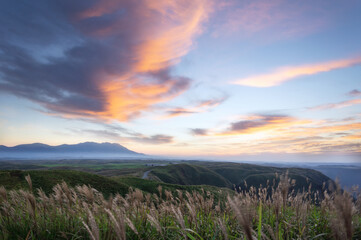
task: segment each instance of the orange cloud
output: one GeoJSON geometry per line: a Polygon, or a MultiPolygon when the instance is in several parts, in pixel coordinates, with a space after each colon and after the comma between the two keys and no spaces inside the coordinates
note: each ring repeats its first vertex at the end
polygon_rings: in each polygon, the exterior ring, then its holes
{"type": "Polygon", "coordinates": [[[349,67],[356,65],[361,64],[361,56],[356,58],[348,59],[326,62],[312,65],[294,66],[284,67],[277,69],[271,73],[258,75],[245,78],[234,81],[233,83],[236,84],[255,87],[270,87],[279,85],[284,82],[289,81],[295,78],[303,76],[311,75],[323,72],[327,72],[332,70],[349,67]]]}
{"type": "Polygon", "coordinates": [[[161,83],[144,84],[140,82],[136,84],[128,84],[127,82],[115,83],[112,85],[104,85],[107,87],[106,92],[108,105],[106,111],[100,114],[108,118],[115,119],[122,121],[127,121],[140,115],[142,111],[149,109],[152,105],[169,100],[182,93],[188,88],[188,83],[185,79],[184,82],[180,84],[176,81],[169,81],[161,83]]]}
{"type": "Polygon", "coordinates": [[[155,27],[151,28],[151,32],[147,30],[147,35],[149,35],[145,41],[136,47],[136,70],[140,72],[146,72],[159,70],[175,63],[178,59],[186,54],[192,46],[193,39],[201,30],[201,24],[207,17],[209,10],[206,0],[188,1],[164,1],[166,0],[157,1],[149,0],[144,2],[149,9],[149,13],[156,14],[160,21],[155,27]]]}
{"type": "Polygon", "coordinates": [[[274,134],[274,136],[260,140],[255,148],[262,149],[268,149],[274,152],[306,152],[310,153],[329,152],[360,152],[361,142],[360,143],[359,133],[361,130],[361,123],[356,122],[346,123],[333,123],[329,122],[321,123],[314,122],[310,126],[296,125],[291,128],[285,129],[278,129],[274,134]]]}
{"type": "Polygon", "coordinates": [[[239,121],[230,123],[228,128],[224,130],[195,128],[190,130],[190,134],[202,137],[202,143],[207,137],[207,148],[209,148],[208,144],[215,148],[215,153],[225,151],[229,154],[237,154],[274,153],[314,153],[337,152],[345,152],[354,153],[361,152],[361,144],[360,139],[361,127],[361,123],[355,119],[338,121],[316,121],[294,118],[289,116],[275,115],[253,115],[244,117],[239,121]]]}
{"type": "Polygon", "coordinates": [[[201,23],[206,19],[208,12],[208,6],[204,0],[199,0],[195,1],[145,1],[144,4],[145,9],[142,15],[150,20],[155,19],[149,29],[144,29],[144,33],[140,35],[145,38],[139,44],[134,47],[134,59],[135,63],[129,78],[124,81],[107,84],[104,87],[112,91],[106,91],[108,106],[106,114],[113,118],[121,120],[127,120],[132,117],[139,115],[141,111],[145,110],[157,103],[167,101],[179,95],[187,89],[188,85],[188,79],[175,79],[167,74],[162,73],[155,77],[163,79],[162,81],[153,81],[151,76],[151,81],[137,78],[135,74],[161,71],[173,65],[183,56],[188,52],[192,45],[194,37],[201,32],[201,23]]]}
{"type": "MultiPolygon", "coordinates": [[[[184,77],[175,77],[170,75],[168,69],[179,61],[192,47],[194,38],[201,32],[202,24],[207,18],[210,11],[210,2],[203,0],[169,1],[163,0],[157,1],[145,0],[135,6],[130,1],[129,14],[137,17],[129,25],[136,25],[130,34],[134,34],[136,37],[129,48],[131,52],[127,71],[110,75],[105,72],[99,73],[99,86],[105,98],[105,110],[86,114],[95,115],[99,117],[127,121],[138,116],[155,104],[167,101],[183,93],[189,86],[189,79],[184,77]]],[[[117,12],[122,4],[113,0],[108,0],[103,3],[98,3],[78,14],[78,18],[83,19],[100,17],[117,12]]],[[[104,27],[87,30],[88,34],[96,36],[102,39],[124,32],[132,26],[124,26],[123,19],[117,19],[104,27]]],[[[115,54],[118,51],[115,46],[115,54]]]]}
{"type": "Polygon", "coordinates": [[[355,140],[361,140],[361,133],[359,134],[348,135],[343,137],[344,139],[355,140]]]}
{"type": "Polygon", "coordinates": [[[197,113],[196,111],[191,110],[184,108],[176,108],[168,110],[166,116],[162,117],[163,118],[170,118],[186,115],[197,113]]]}
{"type": "Polygon", "coordinates": [[[227,97],[223,97],[223,98],[216,99],[212,99],[201,101],[197,106],[198,108],[202,108],[206,107],[207,108],[211,107],[215,107],[222,103],[223,102],[227,99],[227,97]]]}

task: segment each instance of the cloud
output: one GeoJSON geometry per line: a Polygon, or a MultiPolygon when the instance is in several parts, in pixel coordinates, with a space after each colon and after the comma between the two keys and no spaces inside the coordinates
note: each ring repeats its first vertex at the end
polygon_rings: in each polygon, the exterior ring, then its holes
{"type": "Polygon", "coordinates": [[[191,79],[171,74],[171,68],[192,48],[195,38],[202,32],[202,25],[207,19],[211,6],[205,0],[165,1],[142,0],[138,1],[125,0],[117,1],[113,0],[97,1],[90,0],[68,1],[44,1],[31,4],[21,1],[2,3],[0,10],[0,21],[8,27],[0,29],[1,38],[0,43],[0,90],[31,100],[44,107],[47,111],[67,117],[79,117],[105,119],[114,119],[125,121],[138,117],[155,104],[168,101],[181,94],[189,88],[191,79]]]}
{"type": "Polygon", "coordinates": [[[215,107],[219,105],[228,99],[228,96],[224,96],[224,97],[212,99],[200,101],[198,105],[195,107],[200,108],[206,108],[215,107]]]}
{"type": "Polygon", "coordinates": [[[149,137],[145,136],[134,138],[130,138],[133,140],[140,142],[151,144],[165,144],[172,143],[173,141],[173,137],[168,135],[158,134],[157,135],[153,135],[149,137]]]}
{"type": "Polygon", "coordinates": [[[357,140],[361,140],[361,133],[357,134],[353,134],[347,135],[343,137],[344,139],[357,140]]]}
{"type": "Polygon", "coordinates": [[[355,89],[351,91],[346,95],[348,95],[354,97],[356,97],[361,96],[361,91],[360,91],[356,89],[355,89]]]}
{"type": "Polygon", "coordinates": [[[194,114],[192,113],[197,113],[197,111],[188,110],[184,108],[176,108],[166,111],[166,115],[165,118],[170,118],[179,116],[183,115],[194,114]]]}
{"type": "Polygon", "coordinates": [[[190,129],[192,135],[200,136],[204,136],[208,135],[208,130],[206,129],[197,128],[193,129],[190,129]]]}
{"type": "Polygon", "coordinates": [[[191,114],[204,112],[219,105],[225,101],[226,101],[228,97],[223,97],[219,98],[211,99],[200,101],[194,105],[196,106],[179,107],[173,108],[166,110],[165,114],[166,115],[161,117],[163,118],[169,118],[176,117],[184,115],[188,115],[191,114]]]}
{"type": "Polygon", "coordinates": [[[270,131],[275,131],[281,129],[286,129],[293,126],[307,124],[311,121],[297,119],[289,116],[283,115],[250,115],[248,116],[242,116],[241,120],[229,123],[227,128],[219,129],[207,129],[199,128],[191,129],[191,134],[195,135],[204,136],[226,136],[239,135],[260,133],[270,131]]]}
{"type": "Polygon", "coordinates": [[[324,11],[325,7],[323,3],[307,4],[295,1],[275,0],[271,1],[265,0],[246,0],[244,1],[229,1],[225,5],[223,1],[217,6],[221,13],[213,32],[213,36],[218,36],[241,33],[243,37],[253,35],[262,32],[267,34],[267,39],[303,35],[311,33],[328,24],[329,20],[329,17],[333,11],[324,11]]]}
{"type": "Polygon", "coordinates": [[[137,142],[149,144],[166,144],[174,142],[174,137],[169,135],[161,134],[157,134],[148,136],[146,135],[123,128],[116,125],[108,124],[100,124],[99,126],[104,128],[102,129],[85,129],[81,130],[69,129],[73,132],[81,133],[90,134],[94,136],[103,138],[108,141],[110,140],[114,141],[127,142],[131,141],[132,142],[137,142]]]}
{"type": "Polygon", "coordinates": [[[254,133],[261,132],[283,128],[291,126],[297,124],[301,124],[298,120],[289,116],[281,115],[253,115],[246,118],[236,122],[230,123],[230,125],[227,129],[215,134],[217,135],[231,135],[250,134],[254,133]]]}
{"type": "Polygon", "coordinates": [[[360,153],[360,145],[361,124],[358,117],[338,120],[334,119],[321,121],[317,120],[301,119],[285,115],[270,114],[268,115],[252,115],[240,117],[240,120],[227,123],[226,127],[222,126],[211,129],[191,129],[189,133],[199,136],[203,136],[201,140],[195,140],[192,144],[203,150],[212,149],[212,154],[217,154],[227,152],[227,154],[247,154],[270,153],[310,153],[314,154],[323,153],[360,153]]]}
{"type": "Polygon", "coordinates": [[[353,58],[334,61],[325,62],[316,64],[309,65],[295,66],[282,67],[272,72],[266,74],[262,74],[240,79],[233,82],[235,84],[254,87],[270,87],[279,85],[287,81],[303,76],[312,75],[323,72],[326,72],[337,69],[350,67],[352,66],[361,64],[361,57],[356,57],[358,58],[353,58]]]}
{"type": "Polygon", "coordinates": [[[321,153],[340,152],[360,152],[358,138],[350,136],[356,136],[360,134],[361,124],[353,120],[349,121],[324,121],[318,122],[314,121],[306,125],[294,125],[293,127],[286,129],[279,129],[273,133],[273,136],[262,140],[257,147],[260,149],[267,149],[270,151],[297,152],[321,153]]]}
{"type": "Polygon", "coordinates": [[[352,106],[357,104],[361,104],[361,99],[352,99],[354,100],[341,101],[343,102],[335,103],[325,104],[314,107],[307,108],[310,110],[321,110],[334,109],[347,107],[352,106]]]}

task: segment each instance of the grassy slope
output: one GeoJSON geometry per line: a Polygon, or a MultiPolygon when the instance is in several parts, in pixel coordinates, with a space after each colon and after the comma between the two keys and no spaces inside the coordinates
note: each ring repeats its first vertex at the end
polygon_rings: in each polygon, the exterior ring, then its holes
{"type": "Polygon", "coordinates": [[[275,178],[276,183],[278,183],[278,178],[277,180],[274,173],[283,174],[288,170],[289,174],[289,178],[296,180],[296,190],[307,189],[310,183],[312,183],[312,190],[322,190],[323,183],[325,182],[327,187],[328,182],[332,180],[323,174],[315,170],[298,168],[284,168],[268,167],[250,164],[211,162],[192,162],[192,165],[184,164],[171,165],[163,167],[159,167],[152,170],[152,173],[164,182],[176,184],[183,184],[187,185],[198,184],[205,184],[217,186],[229,187],[233,185],[244,187],[244,181],[246,181],[248,186],[253,186],[257,187],[261,184],[266,187],[267,180],[271,186],[275,178]]]}
{"type": "MultiPolygon", "coordinates": [[[[247,181],[248,186],[252,185],[257,187],[261,184],[264,186],[266,186],[268,180],[271,185],[275,177],[275,173],[284,174],[287,170],[289,173],[289,178],[296,180],[296,190],[302,190],[302,188],[308,188],[309,184],[312,183],[312,190],[322,190],[323,183],[325,182],[327,187],[330,181],[333,182],[330,178],[319,172],[314,170],[309,169],[297,168],[285,168],[267,167],[250,164],[224,163],[208,163],[207,166],[208,168],[212,169],[232,182],[237,185],[243,185],[244,181],[247,181]]],[[[278,180],[275,181],[278,183],[278,180]]]]}
{"type": "Polygon", "coordinates": [[[43,189],[47,193],[53,192],[52,191],[53,186],[64,181],[70,186],[83,185],[89,185],[101,192],[106,196],[119,192],[120,194],[124,194],[128,192],[128,186],[108,178],[97,175],[84,172],[75,171],[71,170],[29,170],[25,171],[15,170],[9,170],[7,171],[0,171],[0,185],[2,185],[7,189],[14,189],[27,188],[28,185],[24,177],[29,174],[31,177],[34,189],[39,188],[43,189]]]}
{"type": "Polygon", "coordinates": [[[151,180],[147,180],[134,177],[113,177],[111,178],[119,182],[127,185],[133,188],[137,188],[145,192],[153,194],[158,194],[158,187],[161,186],[163,190],[171,191],[173,195],[177,195],[176,190],[186,191],[191,192],[195,191],[196,192],[202,192],[203,190],[212,194],[217,201],[220,198],[224,200],[227,195],[233,195],[235,191],[233,191],[228,188],[221,188],[213,186],[207,185],[181,185],[165,183],[160,182],[151,180]]]}
{"type": "Polygon", "coordinates": [[[48,194],[52,192],[53,186],[64,181],[70,186],[83,185],[89,185],[101,192],[106,196],[113,194],[119,193],[122,195],[128,194],[129,187],[136,188],[148,193],[158,193],[157,187],[162,185],[163,191],[167,190],[175,193],[177,189],[190,192],[194,191],[199,192],[203,190],[212,193],[216,198],[225,196],[224,192],[232,195],[232,191],[228,189],[222,189],[214,186],[202,185],[184,186],[164,183],[132,177],[114,177],[110,178],[84,172],[69,170],[29,170],[25,171],[15,170],[4,170],[0,172],[0,186],[4,186],[7,190],[14,189],[28,189],[28,185],[24,177],[30,174],[34,189],[41,188],[48,194]]]}
{"type": "Polygon", "coordinates": [[[185,185],[200,185],[205,184],[220,187],[232,187],[232,183],[224,177],[212,170],[201,166],[185,164],[177,164],[175,165],[171,165],[153,168],[151,173],[157,177],[162,181],[167,183],[185,185]]]}
{"type": "MultiPolygon", "coordinates": [[[[165,183],[184,185],[207,185],[230,188],[234,185],[244,188],[244,181],[246,181],[248,186],[253,186],[266,185],[267,181],[272,185],[276,172],[280,174],[285,173],[287,169],[283,168],[268,167],[250,164],[245,164],[225,162],[209,162],[191,161],[186,164],[172,164],[165,166],[147,167],[145,161],[124,161],[118,162],[114,161],[78,160],[62,160],[54,162],[47,161],[20,162],[16,164],[9,163],[5,164],[4,168],[13,169],[18,169],[19,166],[30,169],[39,168],[45,168],[39,164],[67,164],[68,166],[56,167],[60,170],[50,168],[49,176],[45,177],[33,170],[34,178],[34,188],[38,182],[45,181],[40,185],[45,191],[50,191],[53,185],[61,181],[62,178],[71,185],[80,184],[89,184],[107,194],[116,191],[122,193],[126,192],[128,185],[124,185],[119,186],[113,181],[107,178],[99,176],[95,177],[89,177],[97,175],[82,173],[78,173],[76,178],[73,177],[74,174],[65,174],[73,169],[105,176],[128,176],[132,175],[138,177],[142,176],[143,172],[151,169],[151,174],[165,183]],[[138,167],[119,169],[110,169],[114,164],[123,165],[135,164],[138,167]],[[97,165],[96,169],[87,167],[97,165]],[[62,176],[58,174],[62,168],[62,176]],[[75,168],[72,164],[78,165],[75,168]],[[51,171],[57,174],[50,174],[51,171]]],[[[310,182],[312,184],[312,190],[322,190],[323,181],[327,183],[330,179],[324,175],[317,171],[308,169],[289,168],[289,177],[296,180],[296,190],[307,189],[310,182]]],[[[12,185],[16,185],[20,181],[13,181],[8,179],[12,185]]],[[[23,179],[22,184],[17,187],[27,186],[23,179]]],[[[0,181],[8,181],[1,178],[0,181]]]]}
{"type": "Polygon", "coordinates": [[[31,170],[38,169],[44,169],[47,167],[43,166],[42,166],[31,164],[26,163],[18,164],[6,161],[0,161],[0,170],[9,170],[7,169],[16,170],[20,170],[27,169],[31,170]]]}

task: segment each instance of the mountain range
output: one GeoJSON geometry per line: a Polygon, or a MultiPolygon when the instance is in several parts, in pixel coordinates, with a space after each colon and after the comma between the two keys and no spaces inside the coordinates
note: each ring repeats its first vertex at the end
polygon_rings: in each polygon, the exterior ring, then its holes
{"type": "Polygon", "coordinates": [[[0,144],[0,158],[46,158],[50,157],[61,158],[68,157],[77,158],[102,157],[109,158],[116,157],[141,156],[145,156],[144,154],[140,153],[130,150],[119,144],[115,143],[110,143],[106,142],[102,143],[88,142],[76,144],[65,144],[56,146],[52,146],[40,143],[26,144],[19,145],[12,147],[8,147],[0,144]]]}

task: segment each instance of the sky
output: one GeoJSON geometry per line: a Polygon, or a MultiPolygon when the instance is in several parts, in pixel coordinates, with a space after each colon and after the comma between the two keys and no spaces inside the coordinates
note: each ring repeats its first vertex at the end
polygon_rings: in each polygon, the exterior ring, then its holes
{"type": "Polygon", "coordinates": [[[154,155],[188,157],[241,158],[245,156],[277,156],[281,159],[287,156],[349,156],[361,162],[361,13],[361,2],[356,0],[218,0],[182,0],[176,1],[156,0],[78,0],[30,1],[0,1],[0,144],[8,146],[39,142],[51,145],[70,144],[88,141],[118,143],[135,151],[154,155]]]}

